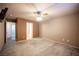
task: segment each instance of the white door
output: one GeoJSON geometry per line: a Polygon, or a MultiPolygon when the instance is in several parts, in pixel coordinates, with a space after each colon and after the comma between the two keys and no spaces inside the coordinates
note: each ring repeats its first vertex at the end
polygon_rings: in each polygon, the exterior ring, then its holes
{"type": "Polygon", "coordinates": [[[27,34],[26,38],[27,40],[31,40],[33,36],[33,23],[27,22],[26,25],[26,36],[27,34]]]}

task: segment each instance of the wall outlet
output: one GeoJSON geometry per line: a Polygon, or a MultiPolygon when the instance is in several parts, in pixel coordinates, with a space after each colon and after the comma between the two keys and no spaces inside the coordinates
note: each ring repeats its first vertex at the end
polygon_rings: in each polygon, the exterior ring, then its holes
{"type": "Polygon", "coordinates": [[[67,42],[70,42],[70,40],[67,40],[67,42]]]}

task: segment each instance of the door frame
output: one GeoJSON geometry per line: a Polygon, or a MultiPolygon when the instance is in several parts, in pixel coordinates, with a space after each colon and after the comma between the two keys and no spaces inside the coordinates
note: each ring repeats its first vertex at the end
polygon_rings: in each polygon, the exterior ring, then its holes
{"type": "MultiPolygon", "coordinates": [[[[6,19],[4,22],[4,46],[6,44],[7,40],[6,35],[7,37],[6,33],[7,35],[6,30],[7,30],[6,27],[6,23],[9,22],[15,22],[16,24],[16,19],[6,19]]],[[[16,28],[16,25],[15,26],[16,28]]],[[[15,31],[16,33],[16,30],[15,31]]],[[[15,36],[15,38],[16,38],[16,37],[15,36]]],[[[16,40],[15,39],[15,41],[16,41],[16,40]]]]}

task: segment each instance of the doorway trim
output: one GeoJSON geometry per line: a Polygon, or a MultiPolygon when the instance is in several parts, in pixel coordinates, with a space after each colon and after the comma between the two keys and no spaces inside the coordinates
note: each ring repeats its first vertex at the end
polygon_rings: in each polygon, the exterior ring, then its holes
{"type": "MultiPolygon", "coordinates": [[[[7,40],[6,35],[7,34],[6,31],[7,30],[6,27],[6,22],[15,22],[16,24],[16,19],[8,19],[6,18],[4,22],[4,45],[5,45],[7,40]]],[[[16,41],[16,40],[15,39],[15,41],[16,41]]]]}

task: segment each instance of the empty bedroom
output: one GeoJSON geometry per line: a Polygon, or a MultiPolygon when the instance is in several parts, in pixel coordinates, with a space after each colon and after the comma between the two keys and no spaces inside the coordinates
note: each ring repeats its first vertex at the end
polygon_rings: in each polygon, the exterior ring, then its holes
{"type": "Polygon", "coordinates": [[[79,56],[79,4],[77,3],[0,3],[0,56],[79,56]]]}

